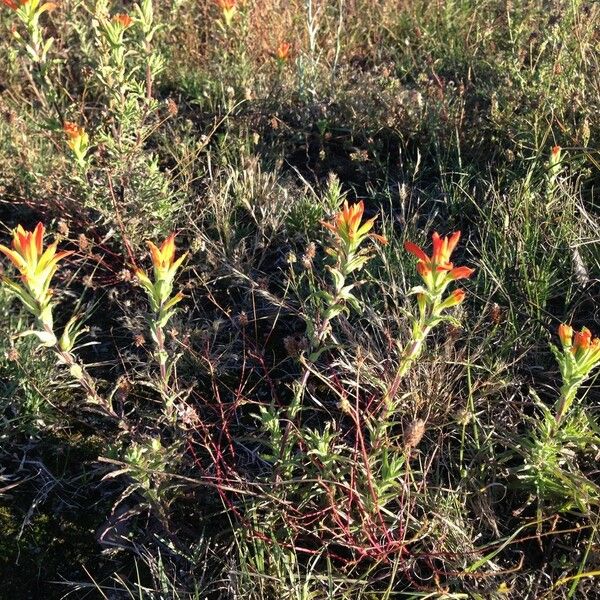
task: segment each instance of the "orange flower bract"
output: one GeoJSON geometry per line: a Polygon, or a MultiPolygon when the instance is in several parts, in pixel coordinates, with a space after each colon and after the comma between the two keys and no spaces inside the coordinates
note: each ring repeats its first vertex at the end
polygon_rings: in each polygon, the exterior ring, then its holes
{"type": "Polygon", "coordinates": [[[564,324],[560,324],[558,330],[558,334],[562,344],[565,347],[571,347],[572,343],[573,335],[573,330],[571,326],[564,324]]]}
{"type": "Polygon", "coordinates": [[[593,338],[591,331],[587,327],[583,327],[579,332],[573,330],[571,326],[564,324],[560,324],[558,330],[558,335],[565,351],[570,351],[577,361],[592,359],[595,360],[600,360],[600,338],[593,338]]]}
{"type": "Polygon", "coordinates": [[[407,251],[412,254],[418,259],[417,270],[423,279],[429,284],[429,279],[433,280],[434,274],[441,273],[446,273],[449,279],[454,280],[468,278],[474,273],[474,269],[465,266],[455,267],[451,261],[451,256],[461,236],[461,232],[458,231],[447,237],[441,237],[436,231],[432,235],[433,249],[431,257],[426,254],[422,248],[410,241],[406,241],[404,246],[407,251]]]}
{"type": "Polygon", "coordinates": [[[286,42],[279,43],[276,53],[276,57],[281,61],[287,61],[289,58],[291,50],[291,44],[286,42]]]}
{"type": "Polygon", "coordinates": [[[7,256],[20,273],[23,281],[34,299],[41,303],[47,301],[49,296],[48,290],[50,281],[56,270],[59,261],[73,252],[69,251],[57,252],[57,242],[52,243],[44,252],[43,241],[45,226],[39,222],[33,231],[26,231],[20,224],[13,232],[12,249],[0,244],[0,252],[7,256]]]}
{"type": "Polygon", "coordinates": [[[590,348],[592,341],[592,336],[591,332],[587,327],[583,327],[580,332],[575,332],[574,336],[573,347],[573,351],[575,352],[588,350],[590,348]]]}
{"type": "Polygon", "coordinates": [[[149,296],[154,310],[158,311],[169,310],[184,297],[179,293],[169,300],[172,290],[173,281],[177,270],[187,255],[187,252],[183,253],[178,259],[175,259],[175,234],[171,233],[163,242],[159,247],[149,240],[147,244],[150,250],[154,271],[154,281],[152,281],[142,269],[136,269],[135,273],[140,283],[146,290],[149,296]]]}
{"type": "Polygon", "coordinates": [[[419,246],[410,241],[405,241],[404,248],[418,259],[416,269],[425,284],[417,288],[423,297],[419,304],[421,315],[425,314],[425,306],[429,305],[433,314],[438,314],[442,311],[455,306],[463,302],[466,296],[465,289],[456,289],[443,299],[443,294],[450,283],[457,280],[468,278],[474,273],[474,269],[464,266],[455,267],[451,261],[451,257],[460,239],[461,233],[458,231],[446,237],[442,237],[436,231],[432,235],[433,247],[431,257],[419,246]]]}
{"type": "Polygon", "coordinates": [[[345,242],[356,248],[366,236],[372,237],[383,244],[387,244],[387,239],[383,236],[376,234],[370,232],[376,219],[376,216],[362,223],[364,211],[364,203],[361,199],[361,201],[350,206],[346,200],[341,211],[336,215],[334,223],[329,223],[321,220],[322,225],[331,231],[338,237],[345,242]]]}
{"type": "Polygon", "coordinates": [[[116,23],[120,25],[125,29],[129,28],[133,23],[133,19],[128,15],[124,13],[117,13],[112,18],[113,23],[116,23]]]}
{"type": "Polygon", "coordinates": [[[67,145],[73,152],[80,163],[83,164],[89,147],[89,137],[84,127],[80,126],[73,122],[69,121],[65,121],[63,124],[63,130],[67,137],[67,145]]]}
{"type": "Polygon", "coordinates": [[[444,308],[447,308],[455,306],[463,302],[466,296],[465,290],[461,289],[457,289],[452,292],[444,302],[444,308]]]}
{"type": "Polygon", "coordinates": [[[449,237],[442,238],[437,232],[432,233],[433,250],[431,258],[418,246],[412,242],[408,241],[404,244],[406,250],[418,258],[420,262],[424,263],[428,270],[435,271],[447,271],[451,270],[453,266],[450,261],[450,257],[460,238],[461,234],[459,230],[449,237]]]}
{"type": "Polygon", "coordinates": [[[451,295],[456,303],[459,303],[465,300],[466,294],[465,290],[461,289],[456,289],[451,295]]]}
{"type": "Polygon", "coordinates": [[[148,240],[147,244],[150,250],[154,268],[158,271],[172,271],[176,270],[184,259],[187,253],[184,253],[179,259],[175,260],[175,234],[173,233],[167,237],[159,248],[152,242],[148,240]]]}
{"type": "Polygon", "coordinates": [[[600,365],[600,339],[593,337],[591,331],[586,327],[582,327],[580,331],[574,331],[571,326],[563,323],[558,326],[558,333],[562,346],[562,353],[551,344],[551,348],[559,364],[562,380],[561,394],[556,406],[556,423],[559,424],[567,413],[575,399],[577,390],[593,369],[600,365]]]}
{"type": "Polygon", "coordinates": [[[10,9],[15,10],[16,10],[21,6],[27,3],[28,0],[0,0],[0,2],[10,9]]]}
{"type": "Polygon", "coordinates": [[[474,273],[474,269],[464,266],[456,267],[451,269],[448,273],[449,277],[454,280],[468,278],[474,273]]]}
{"type": "Polygon", "coordinates": [[[217,5],[221,8],[223,16],[225,23],[228,27],[232,24],[234,16],[237,11],[237,0],[216,0],[217,5]]]}
{"type": "Polygon", "coordinates": [[[63,125],[63,130],[70,140],[73,140],[77,138],[82,137],[85,133],[85,129],[79,126],[75,123],[70,121],[65,121],[63,125]]]}

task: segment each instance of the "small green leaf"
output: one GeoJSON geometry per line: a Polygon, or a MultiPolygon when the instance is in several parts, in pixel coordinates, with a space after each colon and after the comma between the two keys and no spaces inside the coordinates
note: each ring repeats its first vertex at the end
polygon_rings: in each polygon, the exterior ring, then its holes
{"type": "Polygon", "coordinates": [[[32,330],[28,330],[17,335],[17,337],[23,337],[31,335],[37,336],[40,341],[42,346],[47,347],[51,347],[56,345],[57,341],[56,336],[52,332],[32,330]]]}

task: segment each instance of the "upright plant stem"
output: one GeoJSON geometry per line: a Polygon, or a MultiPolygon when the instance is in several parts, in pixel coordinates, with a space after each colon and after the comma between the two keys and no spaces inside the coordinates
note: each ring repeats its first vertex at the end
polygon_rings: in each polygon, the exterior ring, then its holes
{"type": "MultiPolygon", "coordinates": [[[[74,377],[94,404],[100,406],[107,415],[115,419],[119,419],[118,415],[114,412],[110,402],[101,397],[96,390],[95,384],[93,379],[84,367],[79,363],[71,352],[61,349],[58,340],[53,347],[56,354],[65,365],[69,367],[70,374],[74,377]]],[[[53,330],[47,323],[41,323],[44,331],[54,336],[53,330]]]]}
{"type": "Polygon", "coordinates": [[[417,325],[413,331],[412,338],[404,349],[393,378],[383,397],[383,402],[385,414],[389,414],[393,409],[393,401],[401,381],[420,354],[425,340],[431,329],[431,326],[426,324],[425,318],[422,315],[417,325]]]}
{"type": "Polygon", "coordinates": [[[556,427],[559,427],[565,414],[567,413],[575,398],[579,383],[574,384],[564,384],[561,388],[560,396],[556,408],[556,427]]]}

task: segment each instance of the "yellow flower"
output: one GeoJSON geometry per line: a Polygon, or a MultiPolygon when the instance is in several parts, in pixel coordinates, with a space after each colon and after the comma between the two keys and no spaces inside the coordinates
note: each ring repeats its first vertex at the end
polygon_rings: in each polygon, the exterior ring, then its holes
{"type": "Polygon", "coordinates": [[[237,11],[237,0],[217,0],[217,4],[218,4],[222,11],[225,23],[229,28],[237,11]]]}
{"type": "Polygon", "coordinates": [[[57,241],[44,250],[43,243],[45,228],[42,223],[38,223],[32,232],[24,230],[20,224],[13,232],[12,249],[0,244],[0,252],[7,256],[20,273],[25,289],[8,279],[4,279],[4,283],[18,295],[29,310],[42,319],[50,304],[51,293],[49,289],[51,280],[57,269],[59,261],[73,253],[69,251],[57,252],[57,241]]]}
{"type": "Polygon", "coordinates": [[[150,250],[156,278],[174,277],[175,273],[187,255],[187,252],[183,254],[175,261],[175,234],[173,233],[167,237],[159,248],[152,242],[148,240],[147,244],[150,250]]]}
{"type": "Polygon", "coordinates": [[[361,201],[350,206],[346,200],[341,211],[336,215],[334,223],[330,223],[321,221],[322,225],[331,231],[344,242],[349,245],[351,250],[355,250],[367,236],[375,239],[383,244],[387,244],[387,239],[383,236],[376,234],[370,232],[377,217],[375,217],[362,222],[364,211],[364,203],[361,199],[361,201]]]}
{"type": "MultiPolygon", "coordinates": [[[[142,269],[137,269],[135,273],[142,286],[146,289],[154,303],[153,308],[157,309],[167,301],[172,291],[172,283],[177,270],[187,255],[187,252],[183,253],[178,259],[175,259],[175,234],[173,233],[164,240],[159,248],[152,242],[148,240],[147,244],[150,250],[154,269],[154,284],[142,269]]],[[[183,297],[177,294],[177,302],[183,297]]]]}

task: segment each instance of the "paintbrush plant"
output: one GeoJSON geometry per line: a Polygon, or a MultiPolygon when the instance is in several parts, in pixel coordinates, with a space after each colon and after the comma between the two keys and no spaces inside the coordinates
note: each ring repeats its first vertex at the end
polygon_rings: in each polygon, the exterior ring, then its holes
{"type": "Polygon", "coordinates": [[[334,260],[334,264],[327,267],[331,278],[331,290],[319,290],[316,295],[325,303],[320,327],[316,328],[309,322],[308,327],[309,338],[313,341],[313,346],[318,346],[328,333],[330,320],[343,312],[349,313],[349,306],[359,312],[361,308],[360,300],[352,293],[356,283],[348,283],[348,277],[352,274],[361,270],[365,264],[372,256],[372,248],[364,248],[364,242],[370,238],[375,240],[382,244],[387,244],[387,239],[383,236],[371,232],[375,221],[376,217],[363,221],[364,209],[364,201],[350,205],[345,200],[343,206],[337,214],[332,223],[321,220],[321,224],[333,233],[332,244],[325,250],[334,260]]]}
{"type": "Polygon", "coordinates": [[[44,249],[43,241],[46,227],[39,222],[33,231],[26,231],[20,224],[13,232],[12,249],[0,244],[0,252],[7,256],[20,273],[22,285],[3,275],[2,282],[21,302],[26,309],[35,317],[38,328],[21,333],[21,335],[34,335],[39,339],[42,346],[53,349],[60,363],[68,366],[71,374],[86,392],[88,402],[94,404],[106,414],[116,417],[109,402],[100,397],[96,391],[93,379],[72,353],[77,340],[85,330],[77,315],[71,318],[66,325],[60,338],[56,335],[54,327],[51,282],[61,260],[70,255],[71,251],[57,251],[57,241],[44,249]]]}
{"type": "Polygon", "coordinates": [[[426,338],[434,327],[444,321],[455,322],[454,316],[447,314],[447,310],[460,304],[464,301],[466,294],[463,289],[456,289],[446,295],[449,285],[458,280],[468,278],[474,273],[474,269],[464,266],[455,267],[451,260],[451,256],[462,234],[458,231],[447,237],[442,237],[435,231],[432,236],[433,246],[432,256],[428,256],[421,247],[409,241],[405,242],[404,248],[418,259],[416,269],[422,280],[423,284],[413,288],[410,293],[417,296],[418,315],[413,317],[411,338],[403,351],[392,383],[385,395],[385,405],[389,403],[394,395],[401,379],[421,353],[426,338]]]}
{"type": "MultiPolygon", "coordinates": [[[[169,398],[168,394],[169,380],[175,361],[169,361],[169,356],[165,346],[165,336],[164,329],[175,311],[176,304],[184,297],[181,291],[172,296],[174,279],[178,269],[187,256],[187,251],[175,260],[175,234],[170,234],[159,248],[151,241],[147,242],[151,255],[153,266],[153,280],[141,269],[136,269],[135,273],[138,280],[147,293],[149,299],[151,311],[148,320],[152,339],[155,344],[161,379],[161,391],[169,398]]],[[[171,412],[171,399],[167,408],[171,412]]]]}
{"type": "Polygon", "coordinates": [[[554,509],[569,510],[576,507],[581,511],[589,510],[589,506],[600,504],[600,487],[581,470],[581,457],[596,453],[600,440],[597,426],[584,409],[572,410],[578,389],[600,363],[600,339],[592,337],[590,330],[584,327],[577,333],[568,324],[561,324],[558,329],[560,347],[551,344],[550,347],[559,365],[562,382],[559,397],[552,411],[532,389],[530,393],[540,413],[531,419],[531,426],[528,434],[520,438],[517,450],[523,457],[523,464],[513,470],[520,484],[533,490],[537,499],[540,522],[544,505],[550,503],[554,509]]]}
{"type": "Polygon", "coordinates": [[[418,307],[418,318],[414,319],[411,342],[406,347],[399,372],[401,376],[419,355],[426,337],[434,326],[443,321],[455,320],[444,312],[463,302],[466,295],[464,289],[456,289],[446,296],[446,290],[451,283],[457,280],[468,278],[474,273],[474,269],[465,266],[455,267],[450,258],[460,238],[460,230],[447,237],[443,238],[435,231],[432,236],[433,250],[431,257],[426,254],[419,246],[409,241],[405,242],[405,249],[418,259],[416,268],[424,284],[411,289],[411,294],[416,294],[418,307]]]}
{"type": "Polygon", "coordinates": [[[53,346],[57,341],[53,331],[52,298],[50,284],[60,261],[71,253],[70,251],[57,252],[57,242],[53,243],[44,250],[43,243],[45,228],[42,223],[38,223],[33,232],[26,231],[20,224],[13,232],[12,249],[0,244],[0,252],[6,255],[20,273],[22,285],[6,277],[2,278],[4,285],[17,296],[28,311],[34,315],[40,326],[40,330],[34,332],[44,345],[53,346]]]}
{"type": "Polygon", "coordinates": [[[557,402],[555,416],[558,427],[575,399],[577,391],[590,374],[600,363],[600,339],[592,337],[590,330],[584,327],[578,332],[574,332],[571,326],[562,323],[557,330],[561,344],[561,348],[551,345],[551,349],[559,365],[562,381],[559,400],[557,402]]]}
{"type": "Polygon", "coordinates": [[[85,168],[87,163],[86,161],[86,157],[89,147],[89,136],[85,129],[75,123],[66,120],[63,126],[63,130],[67,137],[67,145],[73,153],[79,166],[85,168]]]}

